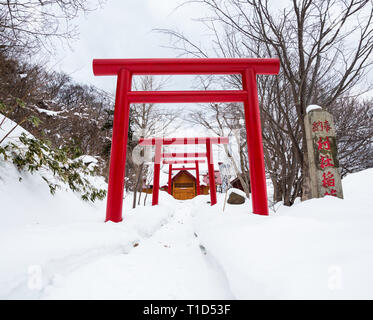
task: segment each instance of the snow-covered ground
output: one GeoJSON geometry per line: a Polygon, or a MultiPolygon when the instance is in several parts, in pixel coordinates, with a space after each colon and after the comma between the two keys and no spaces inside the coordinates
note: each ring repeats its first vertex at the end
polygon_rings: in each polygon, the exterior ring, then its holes
{"type": "MultiPolygon", "coordinates": [[[[164,192],[160,193],[160,205],[152,208],[150,194],[145,205],[132,210],[132,199],[130,194],[124,198],[124,219],[122,223],[104,223],[106,201],[99,201],[94,204],[82,201],[79,195],[67,190],[59,190],[52,196],[47,185],[37,174],[21,173],[10,163],[0,161],[0,298],[5,299],[266,299],[308,298],[315,299],[373,298],[373,195],[372,191],[373,169],[349,175],[343,181],[345,200],[329,197],[298,203],[292,207],[279,206],[269,217],[251,215],[250,200],[243,205],[227,205],[223,213],[224,195],[219,195],[218,204],[212,207],[208,204],[209,196],[200,196],[192,200],[178,201],[164,192]]],[[[96,179],[97,186],[104,185],[103,179],[96,179]]]]}
{"type": "Polygon", "coordinates": [[[230,206],[222,213],[222,200],[218,203],[216,208],[207,208],[202,211],[198,210],[203,199],[194,199],[195,211],[194,227],[201,242],[215,259],[227,277],[231,291],[237,299],[373,299],[373,183],[373,168],[347,176],[343,181],[345,200],[329,197],[306,201],[290,207],[280,206],[276,212],[267,217],[247,214],[251,205],[236,207],[230,206]]]}
{"type": "Polygon", "coordinates": [[[163,204],[156,208],[151,207],[148,200],[147,206],[131,211],[132,200],[130,196],[124,199],[126,214],[126,223],[115,224],[110,222],[104,224],[106,201],[100,201],[94,204],[82,201],[80,196],[70,191],[58,190],[53,197],[49,192],[48,186],[37,175],[21,174],[11,164],[0,162],[0,197],[1,207],[0,216],[1,220],[0,229],[0,298],[40,298],[43,292],[40,288],[44,288],[54,281],[56,277],[70,272],[76,268],[104,256],[129,252],[142,238],[151,236],[174,213],[167,200],[168,194],[162,194],[163,204]],[[42,284],[37,280],[39,269],[42,273],[42,284]],[[22,182],[18,181],[18,176],[22,176],[22,182]]]}
{"type": "Polygon", "coordinates": [[[192,299],[229,299],[233,298],[224,274],[216,267],[214,262],[204,255],[201,251],[198,240],[194,235],[191,221],[190,208],[178,204],[178,213],[150,237],[142,239],[137,247],[128,253],[121,252],[97,259],[91,263],[83,265],[65,276],[60,277],[57,282],[52,284],[45,289],[42,298],[47,299],[63,299],[67,298],[78,299],[192,299]]]}

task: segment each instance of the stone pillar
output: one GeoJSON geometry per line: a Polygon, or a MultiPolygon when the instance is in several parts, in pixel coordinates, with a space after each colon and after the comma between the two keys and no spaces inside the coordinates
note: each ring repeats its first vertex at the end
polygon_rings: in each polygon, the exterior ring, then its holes
{"type": "Polygon", "coordinates": [[[339,163],[337,154],[336,133],[332,115],[318,106],[312,105],[307,108],[307,114],[304,120],[307,140],[307,144],[309,167],[309,171],[311,182],[311,186],[312,198],[319,198],[328,195],[335,196],[343,199],[343,193],[339,168],[339,163]]]}

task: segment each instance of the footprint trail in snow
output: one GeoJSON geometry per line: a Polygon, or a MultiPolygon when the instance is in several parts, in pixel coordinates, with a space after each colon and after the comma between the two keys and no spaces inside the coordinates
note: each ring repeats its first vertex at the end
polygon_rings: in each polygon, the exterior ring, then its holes
{"type": "Polygon", "coordinates": [[[175,215],[152,236],[143,240],[127,254],[119,254],[102,257],[71,272],[64,276],[57,276],[55,281],[45,289],[42,298],[47,299],[180,299],[230,299],[234,298],[230,292],[224,276],[217,266],[210,260],[206,252],[201,251],[200,244],[194,233],[191,215],[191,208],[183,202],[175,208],[175,215]]]}

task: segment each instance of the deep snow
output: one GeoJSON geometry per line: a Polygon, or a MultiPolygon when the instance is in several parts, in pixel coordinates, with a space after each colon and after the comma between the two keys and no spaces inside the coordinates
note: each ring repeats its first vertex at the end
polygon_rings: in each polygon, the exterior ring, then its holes
{"type": "MultiPolygon", "coordinates": [[[[242,206],[227,205],[223,213],[224,194],[218,195],[218,204],[212,207],[207,202],[210,196],[200,196],[188,201],[178,201],[164,192],[160,192],[160,206],[151,207],[151,194],[147,199],[147,205],[132,209],[132,199],[130,194],[124,198],[124,221],[120,223],[104,223],[106,200],[94,204],[82,201],[79,195],[65,189],[59,190],[52,197],[46,184],[38,175],[18,172],[12,164],[0,160],[0,298],[7,299],[242,299],[272,299],[305,298],[318,299],[373,298],[373,202],[372,191],[373,169],[349,175],[343,181],[345,200],[329,197],[298,203],[291,208],[280,205],[268,218],[251,214],[250,199],[242,206]]],[[[105,187],[104,180],[97,178],[96,185],[105,187]]]]}
{"type": "Polygon", "coordinates": [[[103,256],[126,253],[132,250],[134,245],[142,239],[150,236],[164,224],[174,212],[168,202],[170,196],[163,193],[160,199],[163,203],[157,208],[150,206],[151,196],[147,200],[147,206],[132,210],[132,196],[125,197],[124,202],[126,216],[125,223],[104,223],[106,205],[105,201],[100,201],[94,204],[82,201],[78,195],[66,190],[59,190],[53,197],[49,192],[48,186],[39,178],[27,174],[20,174],[11,164],[0,162],[0,189],[1,213],[0,236],[0,298],[40,298],[44,290],[30,290],[29,283],[32,279],[32,270],[35,266],[41,268],[43,274],[42,288],[46,287],[55,278],[70,272],[80,266],[93,261],[103,256]],[[22,176],[22,182],[18,182],[18,176],[22,176]]]}

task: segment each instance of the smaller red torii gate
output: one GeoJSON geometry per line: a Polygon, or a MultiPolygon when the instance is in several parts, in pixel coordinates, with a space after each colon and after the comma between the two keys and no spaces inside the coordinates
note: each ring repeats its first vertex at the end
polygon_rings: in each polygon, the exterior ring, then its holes
{"type": "MultiPolygon", "coordinates": [[[[188,152],[190,153],[163,153],[162,156],[164,158],[191,158],[207,157],[207,153],[202,153],[198,152],[192,153],[188,152]]],[[[170,187],[171,182],[172,170],[184,170],[182,169],[189,170],[196,170],[197,182],[197,195],[200,195],[200,191],[199,170],[199,163],[195,161],[196,167],[194,168],[176,168],[172,169],[172,164],[169,165],[169,171],[171,171],[171,177],[169,174],[169,182],[168,193],[171,194],[171,185],[170,187]]]]}
{"type": "MultiPolygon", "coordinates": [[[[161,159],[163,155],[172,155],[172,153],[162,153],[162,145],[177,145],[200,144],[204,144],[206,147],[206,153],[178,153],[191,157],[196,155],[205,155],[207,159],[208,170],[210,185],[210,190],[211,206],[217,203],[215,180],[215,176],[213,159],[212,144],[229,144],[229,137],[196,137],[194,138],[143,138],[139,139],[139,145],[146,146],[155,145],[154,170],[152,201],[152,205],[157,205],[159,201],[159,190],[160,168],[161,159]]],[[[195,163],[196,160],[180,160],[183,161],[192,161],[190,163],[195,163]]]]}
{"type": "MultiPolygon", "coordinates": [[[[172,190],[171,186],[172,182],[172,171],[175,170],[195,170],[196,172],[197,196],[198,195],[200,195],[200,191],[199,170],[199,163],[205,163],[205,160],[196,159],[194,160],[164,160],[163,163],[165,164],[169,164],[168,188],[168,192],[171,196],[172,190]],[[194,163],[196,167],[192,168],[173,168],[172,165],[175,164],[186,164],[188,163],[194,163]]],[[[187,155],[187,152],[183,154],[187,155]]],[[[204,155],[207,156],[206,152],[204,155]]],[[[187,157],[189,156],[184,156],[187,157]]],[[[211,195],[211,190],[210,193],[211,195]]]]}
{"type": "MultiPolygon", "coordinates": [[[[163,153],[162,156],[164,158],[188,158],[193,157],[191,158],[206,157],[207,159],[207,153],[202,153],[198,152],[192,153],[188,152],[190,153],[163,153]]],[[[185,170],[196,170],[197,182],[197,195],[200,195],[200,191],[199,170],[199,163],[195,162],[196,167],[194,168],[185,168],[185,170]]],[[[171,177],[169,174],[169,184],[168,193],[171,194],[171,187],[170,185],[172,173],[172,164],[170,164],[169,167],[169,171],[171,171],[171,177]]],[[[184,168],[174,168],[174,170],[181,170],[184,168]]]]}

